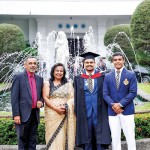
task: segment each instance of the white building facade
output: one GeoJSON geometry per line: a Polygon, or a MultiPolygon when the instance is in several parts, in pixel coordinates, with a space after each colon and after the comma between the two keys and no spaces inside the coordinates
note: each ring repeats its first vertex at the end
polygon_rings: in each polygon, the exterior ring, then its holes
{"type": "Polygon", "coordinates": [[[94,31],[95,42],[97,45],[99,51],[104,50],[105,48],[103,40],[106,32],[108,28],[114,25],[121,24],[130,24],[130,19],[137,6],[143,1],[141,0],[0,0],[0,23],[9,23],[18,25],[23,31],[25,35],[26,40],[32,44],[35,38],[36,33],[39,32],[43,35],[47,37],[48,33],[54,30],[57,32],[63,30],[67,34],[68,38],[71,31],[70,30],[71,26],[74,26],[74,31],[76,36],[80,36],[82,38],[85,33],[88,32],[89,26],[93,26],[92,27],[94,31]]]}

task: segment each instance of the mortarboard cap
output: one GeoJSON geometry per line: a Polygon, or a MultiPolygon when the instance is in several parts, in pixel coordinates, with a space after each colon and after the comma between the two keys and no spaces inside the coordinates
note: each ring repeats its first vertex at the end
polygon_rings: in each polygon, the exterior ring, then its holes
{"type": "Polygon", "coordinates": [[[84,60],[89,59],[96,59],[94,58],[99,56],[101,55],[91,52],[87,52],[83,53],[79,56],[84,58],[84,60]]]}

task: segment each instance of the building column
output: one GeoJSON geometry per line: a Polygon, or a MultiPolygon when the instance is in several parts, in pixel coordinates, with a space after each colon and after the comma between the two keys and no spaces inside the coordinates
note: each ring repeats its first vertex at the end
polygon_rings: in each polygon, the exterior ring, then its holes
{"type": "Polygon", "coordinates": [[[105,56],[106,47],[104,45],[104,37],[107,30],[106,23],[107,20],[103,19],[102,20],[98,20],[98,28],[97,39],[98,43],[97,41],[98,45],[98,49],[101,56],[105,56]]]}
{"type": "Polygon", "coordinates": [[[40,32],[44,38],[45,37],[47,36],[46,29],[47,28],[46,24],[46,20],[44,19],[37,19],[37,32],[40,32]]]}
{"type": "Polygon", "coordinates": [[[37,23],[35,19],[29,19],[29,41],[30,45],[32,45],[35,39],[37,31],[37,23]]]}
{"type": "Polygon", "coordinates": [[[54,59],[52,54],[55,52],[50,50],[52,49],[49,49],[49,47],[47,43],[47,35],[48,37],[47,28],[47,20],[45,19],[37,19],[37,32],[41,33],[37,35],[39,36],[38,39],[38,53],[40,60],[39,59],[40,65],[40,74],[43,78],[47,78],[47,80],[50,76],[50,72],[52,65],[53,63],[54,65],[54,59]]]}

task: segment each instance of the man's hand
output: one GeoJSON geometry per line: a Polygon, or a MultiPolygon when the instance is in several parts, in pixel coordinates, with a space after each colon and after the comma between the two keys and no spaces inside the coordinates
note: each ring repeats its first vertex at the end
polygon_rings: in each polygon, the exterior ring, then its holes
{"type": "Polygon", "coordinates": [[[112,109],[113,109],[115,113],[119,114],[123,112],[123,110],[119,103],[114,103],[113,107],[112,105],[112,109]]]}
{"type": "Polygon", "coordinates": [[[14,119],[14,123],[19,124],[21,124],[21,120],[20,116],[15,116],[14,119]]]}
{"type": "Polygon", "coordinates": [[[124,111],[123,109],[119,109],[115,111],[115,113],[120,114],[124,111]]]}
{"type": "Polygon", "coordinates": [[[114,105],[112,107],[113,110],[115,111],[121,108],[120,104],[118,103],[114,103],[114,105]]]}
{"type": "Polygon", "coordinates": [[[37,108],[41,108],[43,105],[44,104],[40,101],[37,101],[37,108]]]}

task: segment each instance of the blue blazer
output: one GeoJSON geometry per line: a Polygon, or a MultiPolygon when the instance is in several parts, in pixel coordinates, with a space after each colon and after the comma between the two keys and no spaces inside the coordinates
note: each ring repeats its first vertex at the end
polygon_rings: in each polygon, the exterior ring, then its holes
{"type": "Polygon", "coordinates": [[[103,96],[105,101],[107,102],[108,106],[108,114],[111,116],[113,116],[118,115],[113,111],[112,107],[112,104],[115,103],[119,103],[123,106],[123,110],[124,110],[122,114],[127,115],[134,114],[134,106],[133,99],[136,97],[137,93],[137,82],[136,78],[135,73],[125,69],[125,67],[122,71],[121,77],[120,80],[119,88],[118,91],[116,87],[115,70],[105,75],[105,77],[103,87],[103,96]]]}
{"type": "MultiPolygon", "coordinates": [[[[12,85],[11,91],[11,95],[12,113],[13,117],[16,116],[21,116],[21,120],[22,122],[26,122],[29,118],[31,113],[32,107],[32,98],[30,86],[28,78],[26,71],[20,74],[15,75],[14,78],[12,85]]],[[[35,74],[36,85],[37,91],[37,96],[38,100],[42,101],[43,102],[42,96],[43,78],[35,74]]],[[[37,120],[39,123],[39,112],[40,114],[39,108],[36,109],[36,114],[37,120]]]]}

